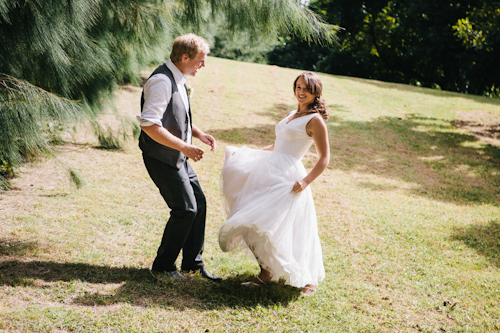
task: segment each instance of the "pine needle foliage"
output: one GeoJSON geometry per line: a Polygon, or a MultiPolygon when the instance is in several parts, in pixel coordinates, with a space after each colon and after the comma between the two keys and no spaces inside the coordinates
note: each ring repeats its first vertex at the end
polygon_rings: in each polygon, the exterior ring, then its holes
{"type": "Polygon", "coordinates": [[[3,19],[0,23],[0,43],[2,47],[0,53],[0,72],[6,73],[17,78],[26,80],[35,85],[49,91],[71,99],[79,99],[83,95],[87,101],[92,102],[98,98],[100,89],[113,81],[110,72],[112,60],[108,52],[97,45],[88,34],[88,30],[96,23],[98,16],[98,0],[75,1],[41,0],[24,1],[8,1],[1,9],[7,7],[7,11],[0,13],[3,19]]]}
{"type": "Polygon", "coordinates": [[[195,29],[199,29],[211,19],[222,17],[225,22],[226,32],[250,32],[251,42],[256,43],[262,38],[271,37],[275,38],[279,35],[292,35],[308,42],[324,45],[332,45],[336,40],[337,26],[328,24],[318,15],[303,5],[297,0],[271,0],[267,1],[257,0],[238,1],[222,0],[211,0],[207,1],[197,0],[185,0],[182,7],[183,21],[192,25],[195,29]],[[211,12],[211,16],[207,17],[206,12],[211,12]]]}
{"type": "Polygon", "coordinates": [[[78,170],[73,168],[69,168],[68,170],[70,178],[73,184],[79,189],[84,186],[86,185],[86,181],[78,170]]]}
{"type": "Polygon", "coordinates": [[[40,129],[43,124],[47,122],[72,123],[84,120],[85,116],[79,103],[58,96],[33,85],[25,81],[16,79],[6,75],[0,75],[0,148],[0,159],[11,165],[17,165],[24,159],[31,159],[45,152],[51,151],[47,138],[40,129]]]}
{"type": "MultiPolygon", "coordinates": [[[[210,20],[222,19],[228,32],[241,31],[249,33],[255,43],[261,37],[269,38],[281,34],[292,34],[310,42],[328,44],[334,40],[335,27],[325,23],[296,0],[251,0],[241,1],[219,0],[39,0],[0,0],[0,73],[2,85],[0,91],[0,163],[10,170],[24,160],[37,156],[50,149],[43,131],[46,123],[72,124],[91,118],[90,126],[104,110],[110,95],[118,83],[139,83],[139,71],[147,65],[165,60],[173,40],[178,34],[188,31],[201,32],[210,20]]],[[[100,135],[101,145],[117,147],[121,145],[113,134],[100,135]]],[[[130,127],[136,136],[138,126],[130,127]]],[[[102,133],[100,128],[95,126],[98,135],[102,133]]]]}
{"type": "Polygon", "coordinates": [[[104,127],[97,121],[93,121],[94,132],[97,134],[99,143],[100,144],[99,148],[103,149],[116,150],[123,148],[123,141],[120,136],[120,133],[116,134],[111,127],[104,127]]]}
{"type": "Polygon", "coordinates": [[[49,141],[44,132],[39,129],[45,124],[55,122],[60,124],[73,123],[84,120],[85,116],[79,103],[58,96],[48,92],[25,81],[16,79],[6,75],[0,75],[0,163],[2,167],[0,171],[0,187],[5,188],[5,176],[13,176],[13,168],[25,160],[31,160],[44,153],[48,153],[52,151],[49,141]]]}

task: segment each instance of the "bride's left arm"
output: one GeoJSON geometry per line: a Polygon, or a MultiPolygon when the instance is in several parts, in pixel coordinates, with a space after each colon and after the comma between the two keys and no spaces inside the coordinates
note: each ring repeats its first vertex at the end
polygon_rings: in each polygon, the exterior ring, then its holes
{"type": "Polygon", "coordinates": [[[319,117],[314,117],[308,124],[306,128],[308,134],[313,138],[318,155],[318,159],[316,163],[313,168],[306,177],[296,182],[292,190],[294,192],[300,192],[303,190],[321,174],[326,168],[329,162],[330,158],[330,150],[328,138],[327,128],[325,122],[319,117]]]}

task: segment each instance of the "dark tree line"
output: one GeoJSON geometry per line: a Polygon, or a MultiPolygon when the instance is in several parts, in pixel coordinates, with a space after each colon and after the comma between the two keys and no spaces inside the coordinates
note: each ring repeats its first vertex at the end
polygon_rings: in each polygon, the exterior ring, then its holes
{"type": "Polygon", "coordinates": [[[339,43],[336,47],[326,48],[304,42],[292,37],[282,38],[282,43],[269,54],[269,62],[281,66],[299,68],[328,73],[419,85],[446,90],[497,97],[500,95],[500,1],[486,0],[448,0],[444,1],[428,0],[373,0],[369,1],[355,0],[315,0],[309,5],[312,10],[324,16],[327,22],[338,25],[345,29],[339,33],[339,43]]]}

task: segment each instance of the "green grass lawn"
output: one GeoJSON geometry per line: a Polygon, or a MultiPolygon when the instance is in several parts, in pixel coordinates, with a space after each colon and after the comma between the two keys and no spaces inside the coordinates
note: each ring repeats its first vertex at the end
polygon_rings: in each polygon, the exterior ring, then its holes
{"type": "MultiPolygon", "coordinates": [[[[397,84],[320,74],[331,116],[328,125],[331,153],[330,166],[312,185],[316,205],[326,276],[315,296],[299,299],[299,290],[280,283],[251,289],[239,285],[259,272],[256,263],[239,253],[222,253],[217,242],[217,229],[225,219],[219,195],[219,177],[226,145],[261,147],[273,143],[275,124],[297,105],[291,88],[298,70],[212,58],[196,78],[189,79],[194,91],[192,105],[195,124],[219,140],[216,152],[207,151],[203,160],[193,164],[207,196],[209,206],[204,257],[209,270],[225,279],[221,284],[212,284],[195,275],[190,282],[171,281],[159,284],[148,274],[168,216],[168,209],[147,173],[135,141],[119,151],[98,150],[96,140],[81,137],[63,147],[57,159],[80,171],[88,184],[79,190],[72,187],[63,166],[53,159],[23,166],[10,191],[0,194],[0,332],[458,332],[491,332],[500,330],[500,145],[479,138],[459,124],[477,119],[486,125],[500,124],[500,101],[397,84]]],[[[120,88],[116,102],[119,112],[130,118],[139,113],[140,88],[129,86],[120,88]]],[[[303,160],[307,168],[313,167],[316,155],[313,147],[303,160]]]]}

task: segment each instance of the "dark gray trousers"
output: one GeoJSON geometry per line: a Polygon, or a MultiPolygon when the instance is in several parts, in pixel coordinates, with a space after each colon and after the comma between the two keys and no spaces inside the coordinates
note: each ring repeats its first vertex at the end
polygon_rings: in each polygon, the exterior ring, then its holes
{"type": "Polygon", "coordinates": [[[151,268],[157,271],[172,271],[176,270],[175,262],[182,249],[183,255],[181,270],[195,270],[204,266],[202,256],[204,244],[206,213],[206,200],[196,175],[187,160],[180,170],[153,158],[143,154],[144,163],[149,174],[168,206],[171,210],[156,257],[151,268]]]}

